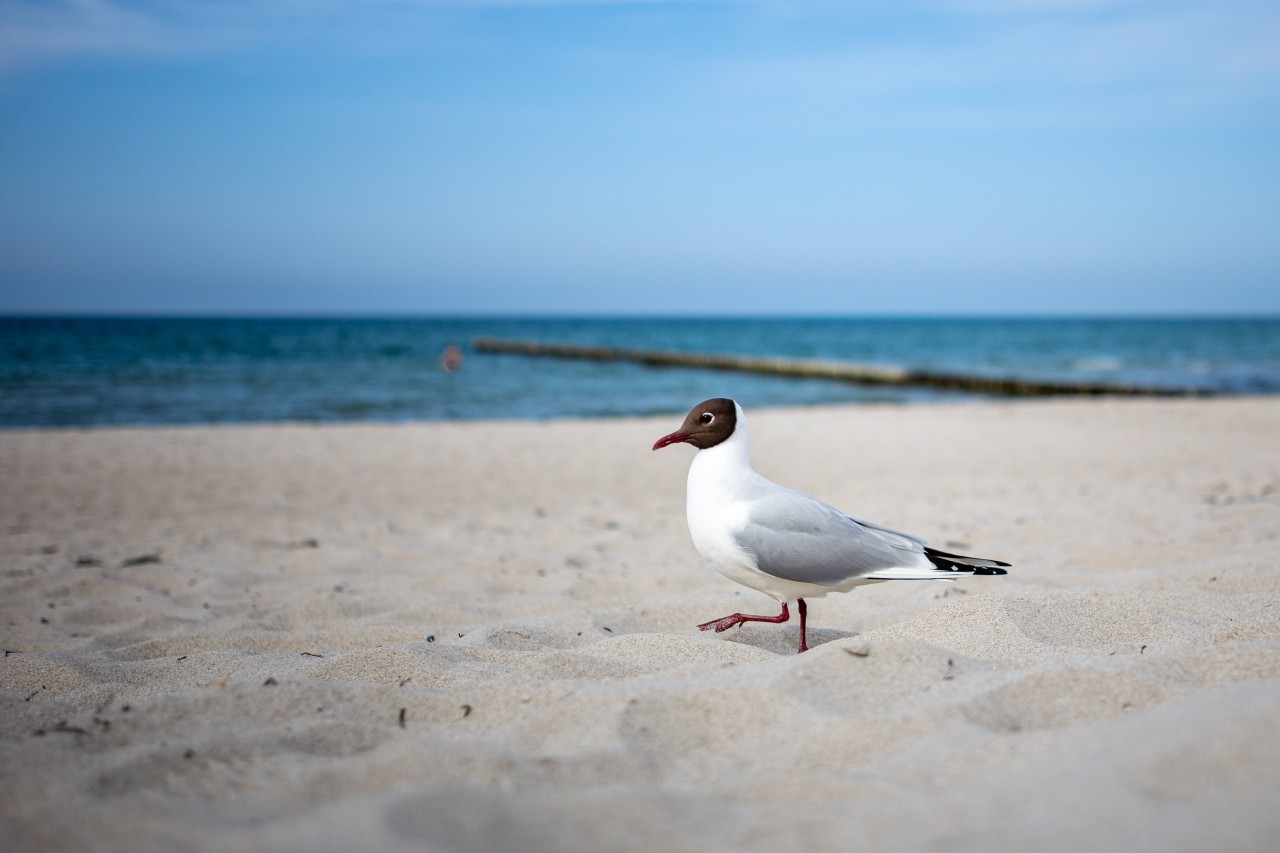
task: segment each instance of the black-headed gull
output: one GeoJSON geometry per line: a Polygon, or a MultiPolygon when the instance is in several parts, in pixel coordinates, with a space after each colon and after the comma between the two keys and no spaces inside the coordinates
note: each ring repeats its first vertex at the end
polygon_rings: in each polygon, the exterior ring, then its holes
{"type": "Polygon", "coordinates": [[[782,603],[782,613],[775,617],[737,613],[699,625],[700,629],[720,632],[749,621],[781,623],[789,620],[788,601],[797,601],[800,619],[800,652],[806,651],[806,599],[849,590],[856,586],[891,580],[950,580],[962,575],[1003,575],[1009,563],[948,553],[931,548],[919,537],[852,517],[816,499],[774,483],[752,470],[749,458],[749,437],[744,410],[732,399],[714,398],[694,406],[678,430],[659,439],[652,448],[657,450],[676,443],[689,443],[699,450],[690,466],[687,488],[687,520],[694,544],[699,553],[730,579],[767,594],[782,603]]]}

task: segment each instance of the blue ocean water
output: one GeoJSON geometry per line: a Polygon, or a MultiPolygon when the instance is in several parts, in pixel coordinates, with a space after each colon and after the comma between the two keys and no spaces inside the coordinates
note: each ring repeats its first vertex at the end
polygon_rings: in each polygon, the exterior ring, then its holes
{"type": "Polygon", "coordinates": [[[846,402],[925,402],[962,397],[959,393],[863,386],[818,380],[479,353],[468,345],[478,335],[620,347],[837,359],[972,374],[1158,385],[1250,394],[1280,394],[1280,319],[909,319],[803,318],[772,319],[162,318],[0,317],[0,427],[234,423],[276,421],[535,419],[676,413],[709,396],[733,396],[749,407],[846,402]],[[440,353],[451,342],[463,347],[463,366],[452,374],[439,368],[440,353]]]}

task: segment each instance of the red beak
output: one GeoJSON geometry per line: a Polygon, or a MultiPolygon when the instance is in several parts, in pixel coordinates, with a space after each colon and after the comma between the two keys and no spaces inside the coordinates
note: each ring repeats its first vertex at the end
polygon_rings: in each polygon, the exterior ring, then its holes
{"type": "Polygon", "coordinates": [[[657,440],[652,449],[655,451],[676,443],[687,441],[690,435],[678,432],[673,432],[657,440]]]}

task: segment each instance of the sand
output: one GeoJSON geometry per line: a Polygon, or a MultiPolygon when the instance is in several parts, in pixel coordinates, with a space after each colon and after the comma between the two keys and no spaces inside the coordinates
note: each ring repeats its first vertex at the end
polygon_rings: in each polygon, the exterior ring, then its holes
{"type": "Polygon", "coordinates": [[[752,411],[756,469],[864,517],[927,536],[935,546],[1013,561],[1008,577],[878,585],[810,602],[810,652],[796,656],[796,623],[701,634],[695,624],[736,611],[775,613],[771,600],[727,581],[699,561],[683,523],[683,483],[693,448],[649,449],[681,416],[587,422],[74,430],[0,433],[0,646],[0,835],[7,850],[992,850],[1280,850],[1280,399],[1199,401],[1066,401],[752,411]]]}

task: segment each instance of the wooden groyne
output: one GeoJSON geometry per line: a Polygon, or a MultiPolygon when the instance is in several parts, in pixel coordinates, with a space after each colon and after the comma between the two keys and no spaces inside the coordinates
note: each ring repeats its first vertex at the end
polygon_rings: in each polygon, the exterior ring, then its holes
{"type": "Polygon", "coordinates": [[[1158,397],[1207,396],[1210,392],[1200,389],[1083,382],[1063,382],[966,375],[920,370],[903,367],[839,361],[672,351],[644,350],[482,337],[472,340],[473,350],[484,352],[602,361],[629,361],[653,366],[684,367],[825,379],[867,385],[928,387],[1009,396],[1043,396],[1060,395],[1158,397]]]}

